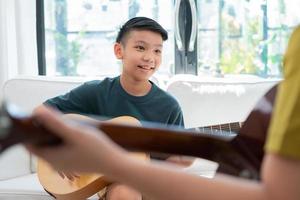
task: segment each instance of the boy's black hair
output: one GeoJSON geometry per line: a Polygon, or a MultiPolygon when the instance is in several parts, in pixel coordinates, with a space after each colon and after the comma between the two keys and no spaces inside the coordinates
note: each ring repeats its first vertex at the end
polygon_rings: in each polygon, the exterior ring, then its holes
{"type": "Polygon", "coordinates": [[[121,43],[122,41],[130,31],[135,30],[147,30],[155,32],[161,34],[163,41],[166,41],[168,38],[168,34],[166,30],[158,23],[154,20],[146,17],[135,17],[129,20],[121,27],[116,39],[117,44],[118,43],[121,43]]]}

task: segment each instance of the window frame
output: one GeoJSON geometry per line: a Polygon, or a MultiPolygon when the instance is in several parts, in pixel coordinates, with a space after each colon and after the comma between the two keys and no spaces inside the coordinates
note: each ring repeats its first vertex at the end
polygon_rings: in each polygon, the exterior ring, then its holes
{"type": "Polygon", "coordinates": [[[38,75],[46,75],[46,66],[45,47],[45,33],[44,14],[44,0],[36,0],[36,25],[37,43],[37,50],[38,68],[38,75]]]}

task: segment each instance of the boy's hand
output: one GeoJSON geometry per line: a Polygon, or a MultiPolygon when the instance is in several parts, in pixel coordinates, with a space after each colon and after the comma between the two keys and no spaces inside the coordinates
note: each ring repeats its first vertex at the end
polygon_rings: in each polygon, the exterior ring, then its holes
{"type": "Polygon", "coordinates": [[[64,179],[65,177],[69,179],[70,181],[74,181],[76,179],[80,178],[80,175],[75,172],[68,172],[58,171],[58,173],[60,176],[60,177],[64,179]]]}
{"type": "Polygon", "coordinates": [[[171,163],[176,164],[183,167],[188,167],[193,164],[193,163],[195,159],[195,158],[187,156],[172,156],[168,158],[167,157],[166,161],[171,163]]]}

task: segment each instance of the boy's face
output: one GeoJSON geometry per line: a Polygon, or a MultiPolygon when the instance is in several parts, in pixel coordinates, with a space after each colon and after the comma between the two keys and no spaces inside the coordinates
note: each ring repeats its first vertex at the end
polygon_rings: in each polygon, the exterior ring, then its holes
{"type": "Polygon", "coordinates": [[[122,60],[123,66],[123,70],[122,75],[128,76],[138,81],[148,80],[153,73],[157,70],[161,63],[161,57],[163,45],[163,41],[162,36],[158,33],[146,30],[134,30],[129,32],[122,44],[118,43],[115,44],[114,49],[115,54],[118,59],[122,60]]]}

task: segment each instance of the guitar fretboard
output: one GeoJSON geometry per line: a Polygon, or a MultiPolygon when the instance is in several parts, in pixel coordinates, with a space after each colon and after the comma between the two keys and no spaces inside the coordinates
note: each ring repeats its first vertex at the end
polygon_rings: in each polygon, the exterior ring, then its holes
{"type": "Polygon", "coordinates": [[[241,128],[243,124],[242,122],[235,122],[233,123],[221,124],[217,125],[201,127],[193,128],[198,132],[207,134],[218,135],[235,136],[239,131],[241,128]]]}

